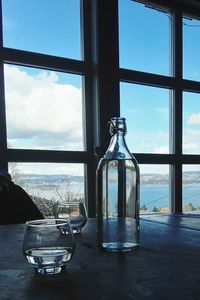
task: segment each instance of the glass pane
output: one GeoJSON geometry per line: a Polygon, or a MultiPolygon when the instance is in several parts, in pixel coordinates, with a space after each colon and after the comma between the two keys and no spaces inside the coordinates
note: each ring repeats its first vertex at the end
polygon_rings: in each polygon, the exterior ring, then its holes
{"type": "Polygon", "coordinates": [[[166,10],[162,11],[155,9],[151,9],[143,4],[128,0],[119,0],[119,37],[120,67],[153,73],[169,75],[170,71],[169,67],[170,63],[169,62],[170,56],[169,51],[170,47],[169,38],[170,36],[169,27],[170,16],[166,10]]]}
{"type": "Polygon", "coordinates": [[[51,71],[24,67],[19,67],[11,65],[5,65],[5,86],[6,108],[7,132],[7,137],[8,147],[12,148],[27,149],[62,150],[70,150],[75,151],[84,149],[83,126],[82,113],[83,115],[82,99],[81,76],[51,71]]]}
{"type": "Polygon", "coordinates": [[[140,179],[141,183],[140,188],[140,214],[164,213],[169,213],[169,165],[140,165],[140,179]]]}
{"type": "Polygon", "coordinates": [[[186,154],[200,154],[200,94],[191,93],[187,92],[184,92],[183,95],[183,153],[186,154]]]}
{"type": "Polygon", "coordinates": [[[127,118],[127,141],[129,148],[132,152],[151,153],[169,153],[169,90],[165,89],[150,87],[142,85],[124,83],[120,83],[120,106],[121,116],[127,118]]]}
{"type": "Polygon", "coordinates": [[[9,172],[11,175],[13,182],[19,185],[30,195],[32,199],[46,218],[54,215],[55,202],[76,201],[80,201],[85,202],[84,177],[84,164],[74,164],[66,163],[68,164],[54,163],[9,163],[9,172]]]}
{"type": "Polygon", "coordinates": [[[80,0],[66,0],[68,1],[46,0],[39,1],[31,0],[3,0],[3,40],[4,46],[24,50],[65,57],[77,59],[81,59],[80,40],[80,0]]]}
{"type": "Polygon", "coordinates": [[[183,168],[183,212],[187,213],[198,214],[200,213],[200,165],[184,165],[183,168]]]}
{"type": "Polygon", "coordinates": [[[200,79],[200,54],[199,56],[200,50],[200,42],[199,44],[200,36],[200,22],[199,20],[191,19],[183,19],[183,77],[187,79],[199,81],[200,79]]]}

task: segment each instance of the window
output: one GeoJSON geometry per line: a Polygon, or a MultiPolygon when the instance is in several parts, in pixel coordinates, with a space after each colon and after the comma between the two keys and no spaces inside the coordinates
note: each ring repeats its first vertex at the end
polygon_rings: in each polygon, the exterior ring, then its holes
{"type": "Polygon", "coordinates": [[[200,202],[199,198],[200,192],[200,180],[199,176],[200,174],[199,169],[200,171],[200,165],[183,165],[183,210],[185,213],[196,214],[194,213],[199,213],[200,207],[200,202]]]}
{"type": "Polygon", "coordinates": [[[81,76],[33,68],[15,66],[11,65],[4,65],[5,83],[6,114],[7,126],[7,142],[9,148],[27,149],[72,150],[84,150],[83,122],[83,105],[81,85],[81,76]]]}
{"type": "Polygon", "coordinates": [[[192,93],[188,92],[184,92],[183,95],[183,152],[186,154],[200,154],[200,94],[192,93]]]}
{"type": "Polygon", "coordinates": [[[84,172],[84,168],[83,164],[45,163],[9,163],[9,172],[12,176],[13,181],[18,184],[29,194],[36,205],[45,217],[50,217],[55,216],[55,205],[59,202],[72,201],[76,201],[85,202],[84,172]]]}
{"type": "MultiPolygon", "coordinates": [[[[91,89],[89,56],[90,42],[88,38],[89,27],[87,25],[87,1],[76,0],[64,1],[44,1],[40,3],[33,1],[2,1],[2,26],[3,30],[1,50],[1,69],[4,77],[0,84],[3,92],[1,96],[1,114],[0,119],[1,125],[1,144],[0,148],[1,156],[0,169],[8,169],[14,181],[22,186],[31,196],[42,211],[46,205],[45,198],[50,206],[51,201],[64,201],[68,197],[86,202],[89,214],[94,214],[94,185],[87,184],[94,181],[94,174],[90,171],[94,149],[91,125],[91,89]]],[[[48,215],[50,211],[43,211],[44,215],[48,215]]]]}
{"type": "Polygon", "coordinates": [[[128,125],[127,142],[132,152],[147,153],[169,153],[169,113],[170,95],[169,90],[165,89],[134,84],[121,83],[120,88],[120,109],[121,113],[127,120],[128,125]]]}
{"type": "Polygon", "coordinates": [[[39,3],[33,1],[19,0],[21,1],[7,0],[2,0],[3,16],[3,43],[5,47],[52,55],[77,59],[81,59],[81,47],[80,40],[81,42],[80,29],[81,22],[80,15],[80,0],[56,1],[51,1],[45,0],[39,3]]]}
{"type": "Polygon", "coordinates": [[[158,1],[126,1],[119,1],[119,43],[120,85],[120,114],[127,118],[128,127],[127,142],[140,164],[141,174],[141,213],[160,210],[181,212],[185,206],[184,193],[185,177],[182,164],[192,162],[198,164],[200,159],[198,136],[199,132],[199,98],[200,86],[191,81],[189,82],[183,79],[198,80],[198,73],[199,21],[188,13],[185,20],[186,13],[182,9],[181,5],[176,4],[170,7],[168,1],[162,1],[162,7],[158,1]],[[156,180],[164,177],[170,192],[158,197],[161,187],[156,180]],[[148,197],[144,195],[149,188],[149,196],[153,190],[153,199],[148,201],[148,197]],[[162,208],[159,203],[165,200],[167,204],[162,208]],[[147,185],[148,181],[153,181],[152,188],[147,185]],[[163,170],[168,167],[168,171],[163,176],[163,170]],[[160,167],[160,172],[154,172],[154,167],[157,171],[160,167]],[[158,205],[155,205],[158,198],[158,205]],[[143,169],[147,170],[144,174],[143,169]]]}
{"type": "Polygon", "coordinates": [[[9,170],[15,179],[36,198],[47,197],[45,190],[41,188],[41,182],[46,176],[44,186],[55,187],[56,193],[50,197],[56,198],[64,188],[62,176],[73,195],[86,202],[89,216],[95,216],[95,171],[98,160],[94,153],[95,146],[103,145],[107,131],[107,124],[111,117],[120,115],[127,118],[127,144],[139,162],[141,173],[141,213],[162,213],[187,211],[186,207],[190,202],[199,210],[200,203],[194,202],[187,193],[189,184],[197,187],[200,159],[199,130],[199,100],[200,90],[198,70],[199,40],[199,23],[200,11],[193,9],[177,0],[148,1],[142,0],[95,0],[43,1],[39,3],[33,0],[25,1],[1,0],[1,16],[2,30],[0,41],[0,169],[9,170]],[[80,180],[81,191],[75,192],[76,180],[80,180]],[[152,199],[146,197],[152,193],[152,199]],[[31,181],[31,187],[26,184],[31,181]]]}
{"type": "Polygon", "coordinates": [[[169,37],[170,33],[168,10],[164,10],[158,7],[160,9],[152,9],[156,6],[148,3],[144,5],[135,1],[125,0],[119,0],[119,43],[120,63],[120,67],[153,73],[169,75],[170,71],[170,65],[169,61],[170,57],[169,37]]]}
{"type": "Polygon", "coordinates": [[[183,18],[183,75],[185,79],[195,80],[196,81],[200,81],[200,76],[199,71],[200,65],[199,58],[200,46],[198,40],[199,42],[200,36],[200,21],[191,16],[183,18]]]}
{"type": "Polygon", "coordinates": [[[146,164],[140,166],[140,184],[141,182],[140,189],[140,212],[143,216],[145,214],[158,213],[170,213],[169,192],[169,166],[165,165],[144,165],[146,164]]]}

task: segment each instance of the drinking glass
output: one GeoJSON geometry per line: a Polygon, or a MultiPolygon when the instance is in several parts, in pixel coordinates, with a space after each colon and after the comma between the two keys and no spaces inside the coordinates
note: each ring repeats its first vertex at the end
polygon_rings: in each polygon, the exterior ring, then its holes
{"type": "Polygon", "coordinates": [[[38,273],[43,275],[54,274],[60,273],[65,267],[67,263],[71,260],[75,250],[75,242],[71,226],[70,221],[66,219],[44,219],[31,221],[26,222],[25,232],[24,233],[23,250],[24,254],[28,261],[28,263],[34,267],[38,273]]]}
{"type": "Polygon", "coordinates": [[[65,202],[67,203],[58,204],[57,209],[57,217],[60,218],[69,218],[70,222],[71,222],[71,226],[73,230],[73,233],[80,233],[82,229],[85,225],[87,221],[87,214],[85,204],[81,202],[65,202]]]}

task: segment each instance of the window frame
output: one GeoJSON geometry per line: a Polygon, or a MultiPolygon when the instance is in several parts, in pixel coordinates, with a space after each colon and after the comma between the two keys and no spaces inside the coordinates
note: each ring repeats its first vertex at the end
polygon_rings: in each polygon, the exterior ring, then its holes
{"type": "Polygon", "coordinates": [[[5,47],[3,45],[3,40],[2,7],[2,2],[0,2],[0,12],[1,18],[0,27],[0,75],[0,122],[1,126],[0,135],[0,169],[4,170],[8,170],[8,163],[13,162],[37,162],[60,163],[83,163],[85,166],[85,185],[86,203],[88,210],[88,214],[92,215],[95,209],[94,206],[95,191],[94,184],[91,184],[94,180],[93,172],[90,171],[94,163],[93,146],[93,120],[91,94],[91,72],[91,44],[90,21],[90,3],[86,0],[80,0],[81,16],[81,32],[82,54],[83,60],[70,59],[51,55],[38,53],[5,47]],[[81,75],[83,76],[82,85],[84,109],[83,113],[85,117],[84,128],[86,138],[85,139],[85,151],[66,151],[19,149],[15,149],[7,148],[6,120],[5,109],[4,73],[4,63],[28,67],[32,67],[81,75]]]}
{"type": "MultiPolygon", "coordinates": [[[[121,68],[119,71],[121,81],[132,83],[136,83],[148,85],[156,87],[167,88],[172,91],[171,101],[170,134],[170,154],[149,154],[133,153],[140,164],[170,164],[170,202],[169,204],[171,213],[182,213],[182,208],[183,204],[182,197],[182,168],[183,164],[198,164],[200,161],[200,155],[183,154],[182,144],[183,128],[182,120],[183,112],[183,91],[187,91],[200,92],[200,82],[183,79],[183,64],[182,60],[183,56],[182,18],[186,12],[193,15],[197,15],[197,11],[188,7],[177,1],[172,4],[170,1],[151,1],[153,3],[164,6],[172,10],[171,29],[171,66],[172,76],[165,76],[121,68]]],[[[150,1],[141,0],[139,2],[144,4],[150,1]]]]}
{"type": "MultiPolygon", "coordinates": [[[[120,104],[119,87],[120,81],[166,88],[172,90],[171,105],[171,127],[170,131],[171,141],[171,154],[133,153],[140,164],[170,164],[170,192],[171,196],[170,205],[171,213],[182,213],[182,166],[186,164],[200,164],[200,155],[183,154],[182,147],[182,137],[183,133],[182,122],[183,91],[200,92],[200,82],[183,79],[182,68],[182,52],[183,48],[182,29],[182,17],[185,13],[200,16],[200,11],[177,0],[172,2],[168,0],[154,0],[153,3],[165,6],[173,10],[171,29],[172,36],[171,43],[172,69],[172,76],[166,76],[120,68],[119,63],[118,13],[118,1],[96,0],[80,0],[82,13],[81,17],[82,27],[83,60],[78,60],[19,50],[3,47],[2,21],[0,21],[0,141],[0,169],[8,170],[8,162],[20,162],[81,163],[85,164],[85,181],[86,201],[89,217],[94,217],[96,213],[95,188],[95,172],[98,160],[94,153],[95,146],[103,145],[107,131],[107,124],[111,117],[120,115],[120,104]],[[4,63],[36,67],[52,70],[84,75],[83,90],[85,102],[84,110],[86,122],[85,127],[86,137],[86,151],[25,150],[21,149],[8,149],[7,145],[3,65],[4,63]]],[[[2,16],[2,6],[0,0],[0,16],[2,16]]],[[[142,3],[151,1],[137,0],[142,3]]]]}

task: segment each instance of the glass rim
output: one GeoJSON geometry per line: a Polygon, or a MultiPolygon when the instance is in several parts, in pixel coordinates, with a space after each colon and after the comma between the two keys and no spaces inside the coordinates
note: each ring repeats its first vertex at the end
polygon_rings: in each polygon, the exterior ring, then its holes
{"type": "Polygon", "coordinates": [[[117,116],[115,117],[111,117],[111,121],[126,121],[126,118],[124,117],[117,116]]]}
{"type": "Polygon", "coordinates": [[[61,218],[51,218],[53,219],[47,218],[49,219],[41,219],[28,221],[26,222],[26,226],[35,227],[53,227],[62,226],[66,225],[66,223],[70,225],[70,221],[69,219],[61,218]],[[51,222],[55,222],[55,223],[51,223],[51,222]],[[59,223],[56,223],[57,221],[59,223]]]}

